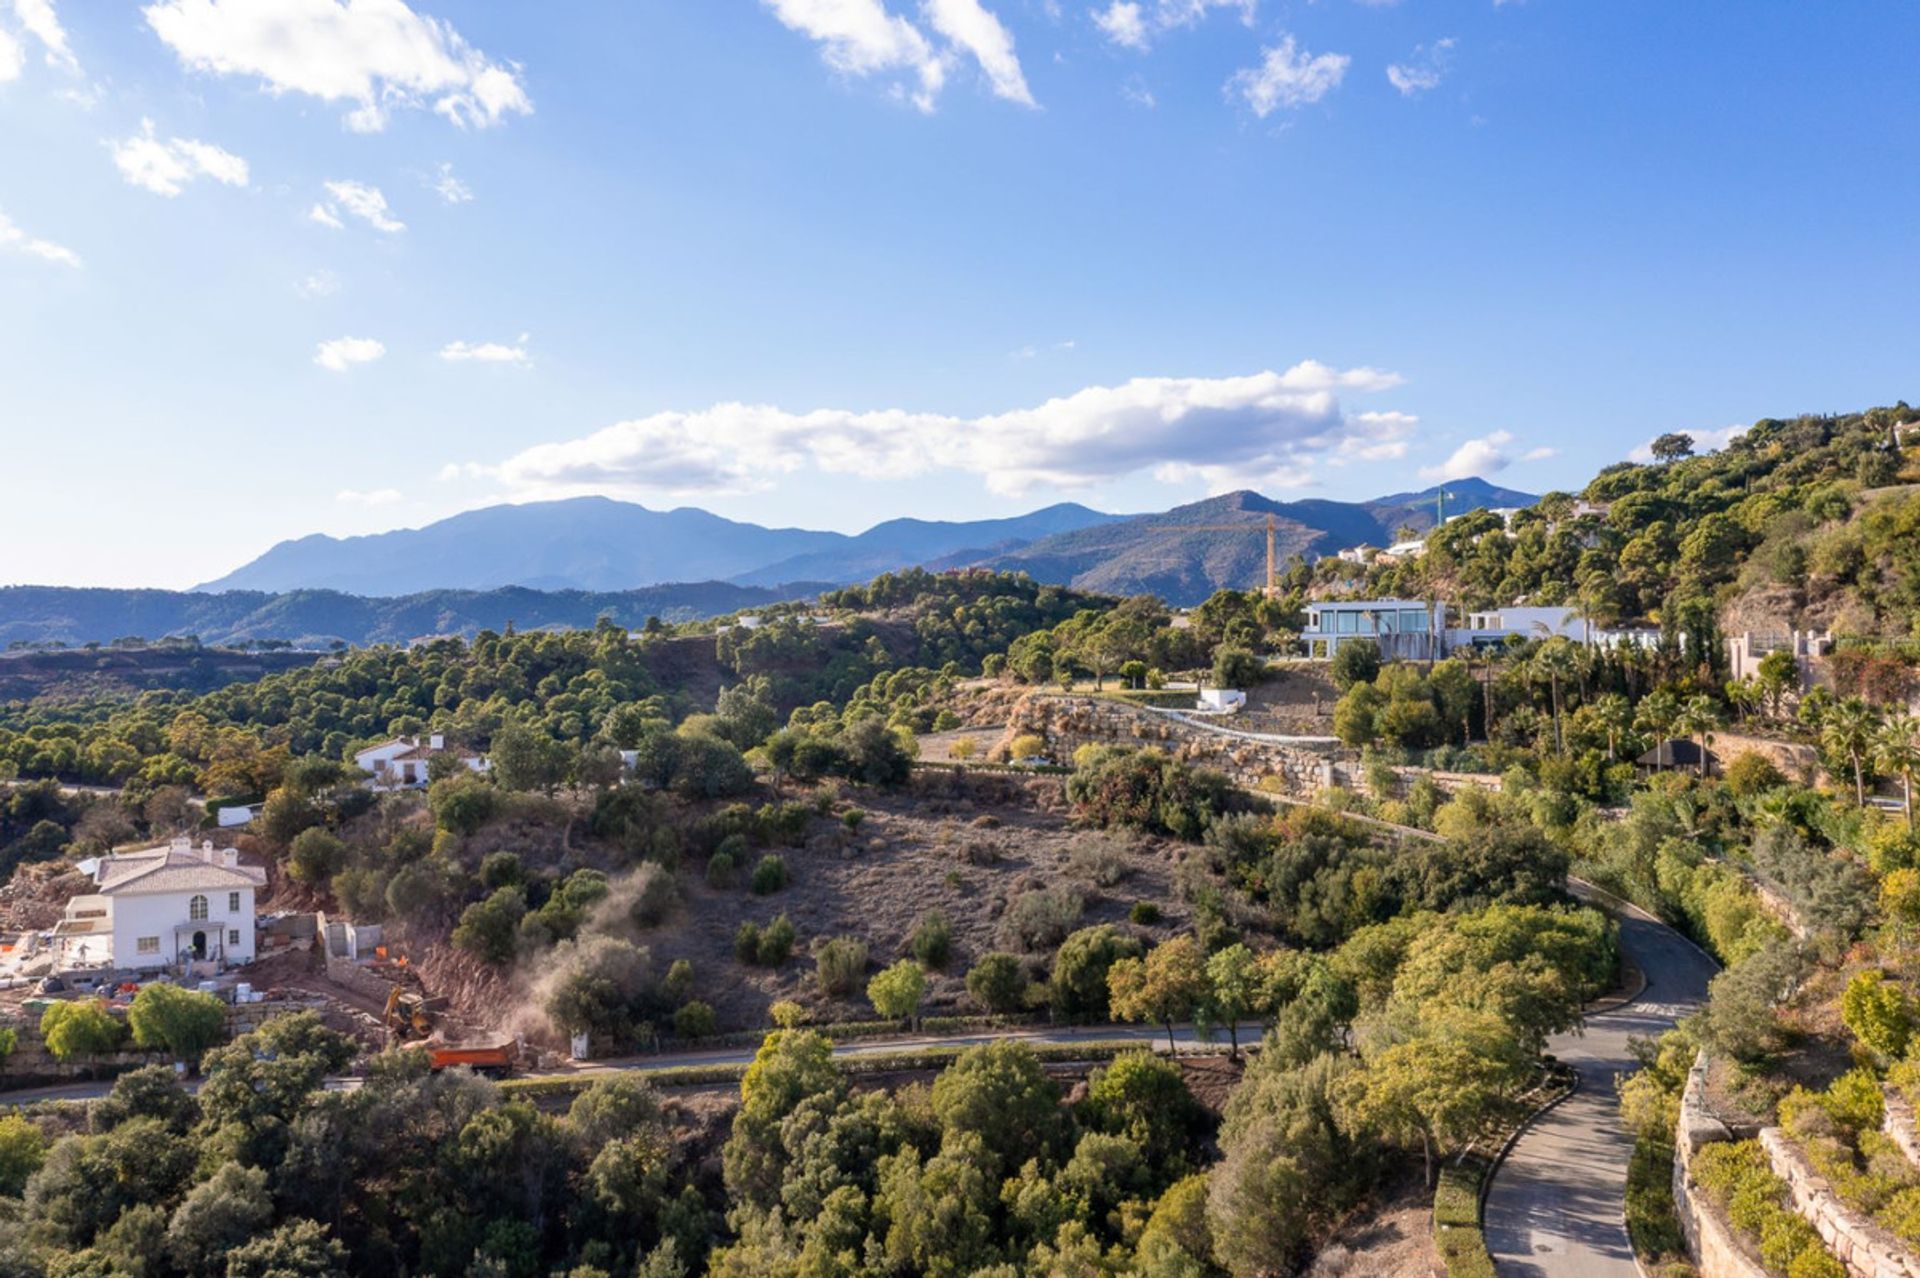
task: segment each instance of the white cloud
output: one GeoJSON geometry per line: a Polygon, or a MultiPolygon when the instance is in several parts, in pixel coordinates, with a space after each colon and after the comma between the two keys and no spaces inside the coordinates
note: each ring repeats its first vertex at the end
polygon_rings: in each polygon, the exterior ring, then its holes
{"type": "Polygon", "coordinates": [[[403,493],[399,490],[392,488],[365,490],[343,489],[336,494],[336,501],[345,504],[367,507],[377,507],[395,504],[403,500],[403,493]]]}
{"type": "Polygon", "coordinates": [[[1397,414],[1346,416],[1339,394],[1380,392],[1400,384],[1399,376],[1371,368],[1339,370],[1309,360],[1284,371],[1223,378],[1137,378],[1117,386],[1095,386],[1031,407],[973,418],[898,409],[788,411],[772,405],[723,403],[695,412],[670,411],[618,423],[582,438],[532,447],[496,465],[451,466],[442,474],[496,480],[522,495],[614,490],[691,493],[754,491],[801,469],[883,480],[946,471],[976,475],[995,493],[1018,494],[1037,486],[1078,487],[1144,472],[1169,482],[1203,482],[1216,491],[1251,483],[1297,484],[1325,455],[1391,446],[1410,428],[1412,419],[1397,414]]]}
{"type": "Polygon", "coordinates": [[[406,224],[391,216],[386,198],[379,188],[350,180],[330,180],[323,184],[333,201],[316,204],[310,212],[309,218],[333,229],[342,229],[344,224],[340,216],[341,211],[360,219],[381,232],[391,234],[406,230],[406,224]]]}
{"type": "Polygon", "coordinates": [[[440,359],[449,362],[473,362],[526,365],[531,362],[526,345],[529,335],[521,334],[514,345],[495,342],[471,343],[459,340],[448,343],[440,352],[440,359]]]}
{"type": "Polygon", "coordinates": [[[1285,35],[1280,44],[1264,49],[1261,66],[1243,69],[1232,76],[1225,87],[1228,95],[1241,97],[1258,118],[1264,119],[1281,107],[1293,108],[1316,103],[1340,85],[1351,60],[1346,54],[1324,54],[1310,56],[1298,47],[1293,36],[1285,35]]]}
{"type": "MultiPolygon", "coordinates": [[[[1497,430],[1488,436],[1466,441],[1453,450],[1453,455],[1436,466],[1421,466],[1421,479],[1442,482],[1483,478],[1513,465],[1513,431],[1497,430]]],[[[1543,461],[1553,456],[1553,449],[1531,449],[1521,457],[1521,461],[1543,461]]]]}
{"type": "Polygon", "coordinates": [[[474,196],[470,187],[454,174],[451,162],[443,162],[427,178],[427,185],[439,195],[444,202],[451,205],[471,202],[474,196]]]}
{"type": "Polygon", "coordinates": [[[933,29],[958,48],[971,55],[986,75],[995,96],[1030,107],[1036,106],[1015,51],[1014,40],[1004,25],[977,0],[923,0],[923,12],[933,29]]]}
{"type": "MultiPolygon", "coordinates": [[[[1751,428],[1750,424],[1740,423],[1716,429],[1687,430],[1682,432],[1692,438],[1696,454],[1717,451],[1726,447],[1735,439],[1747,433],[1751,428]]],[[[1629,460],[1644,464],[1654,460],[1652,449],[1653,439],[1649,439],[1629,453],[1629,460]]]]}
{"type": "Polygon", "coordinates": [[[1157,105],[1157,99],[1146,83],[1136,77],[1123,84],[1120,91],[1122,98],[1132,104],[1147,109],[1154,109],[1157,105]]]}
{"type": "Polygon", "coordinates": [[[1531,463],[1550,459],[1559,455],[1559,450],[1549,446],[1540,446],[1529,450],[1519,459],[1523,462],[1531,463]]]}
{"type": "Polygon", "coordinates": [[[996,96],[1028,106],[1035,105],[1015,51],[1013,38],[999,19],[978,0],[921,0],[920,15],[942,43],[939,47],[913,22],[889,11],[885,0],[762,0],[782,24],[816,42],[828,67],[851,78],[889,77],[892,93],[931,113],[954,62],[964,54],[978,63],[996,96]]]}
{"type": "Polygon", "coordinates": [[[1093,17],[1095,24],[1112,42],[1138,50],[1148,49],[1150,41],[1146,21],[1141,5],[1130,0],[1113,0],[1106,9],[1095,11],[1093,17]]]}
{"type": "Polygon", "coordinates": [[[386,349],[378,340],[367,338],[345,337],[318,343],[313,363],[334,373],[346,372],[352,366],[373,362],[384,356],[386,349]]]}
{"type": "Polygon", "coordinates": [[[919,109],[930,112],[945,80],[945,65],[923,34],[911,23],[888,12],[880,0],[765,0],[780,22],[820,44],[822,58],[833,70],[855,78],[903,71],[917,78],[919,88],[906,91],[919,109]]]}
{"type": "MultiPolygon", "coordinates": [[[[0,4],[10,8],[20,31],[35,38],[44,50],[44,59],[48,66],[71,73],[78,73],[80,68],[51,0],[11,0],[10,6],[0,0],[0,4]]],[[[17,78],[24,66],[24,49],[19,38],[0,28],[0,82],[17,78]]]]}
{"type": "Polygon", "coordinates": [[[310,299],[331,296],[340,290],[339,277],[330,270],[322,269],[309,274],[295,284],[295,290],[301,297],[310,299]]]}
{"type": "Polygon", "coordinates": [[[1431,46],[1417,46],[1411,58],[1405,63],[1389,65],[1386,71],[1387,79],[1403,97],[1412,97],[1437,87],[1441,83],[1450,60],[1450,54],[1456,43],[1455,38],[1449,37],[1436,42],[1431,46]]]}
{"type": "Polygon", "coordinates": [[[139,133],[110,145],[116,166],[126,182],[163,196],[178,196],[191,181],[203,176],[227,185],[245,187],[250,179],[247,161],[213,144],[185,138],[158,139],[152,120],[143,118],[139,133]]]}
{"type": "Polygon", "coordinates": [[[0,251],[20,252],[52,262],[77,268],[83,265],[80,257],[70,249],[52,241],[28,235],[9,219],[4,212],[0,212],[0,251]]]}
{"type": "Polygon", "coordinates": [[[1171,31],[1195,26],[1216,10],[1235,10],[1249,27],[1255,22],[1258,0],[1112,0],[1104,6],[1090,11],[1094,24],[1111,42],[1139,51],[1146,51],[1159,36],[1171,31]]]}
{"type": "Polygon", "coordinates": [[[149,25],[186,67],[207,73],[256,77],[271,94],[302,93],[332,103],[355,103],[344,122],[354,132],[380,131],[393,109],[428,106],[460,127],[497,125],[506,115],[533,111],[515,63],[499,63],[468,44],[448,22],[417,13],[402,0],[159,0],[142,10],[149,25]]]}

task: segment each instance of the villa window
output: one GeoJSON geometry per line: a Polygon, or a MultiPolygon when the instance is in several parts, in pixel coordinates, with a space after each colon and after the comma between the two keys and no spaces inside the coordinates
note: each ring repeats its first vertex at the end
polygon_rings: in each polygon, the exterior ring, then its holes
{"type": "Polygon", "coordinates": [[[209,905],[207,897],[203,895],[196,895],[189,901],[189,917],[191,921],[203,921],[209,918],[209,905]]]}
{"type": "Polygon", "coordinates": [[[1342,634],[1353,634],[1357,632],[1358,615],[1348,611],[1336,612],[1336,632],[1342,634]]]}
{"type": "Polygon", "coordinates": [[[241,894],[237,891],[229,893],[228,913],[238,914],[241,909],[241,894]]]}
{"type": "Polygon", "coordinates": [[[1427,613],[1423,610],[1412,609],[1400,611],[1401,630],[1405,633],[1418,633],[1427,630],[1427,613]]]}
{"type": "Polygon", "coordinates": [[[237,947],[241,944],[241,932],[237,929],[230,929],[228,935],[228,946],[237,947]]]}
{"type": "Polygon", "coordinates": [[[156,955],[160,953],[160,937],[156,936],[136,938],[136,952],[141,955],[156,955]]]}

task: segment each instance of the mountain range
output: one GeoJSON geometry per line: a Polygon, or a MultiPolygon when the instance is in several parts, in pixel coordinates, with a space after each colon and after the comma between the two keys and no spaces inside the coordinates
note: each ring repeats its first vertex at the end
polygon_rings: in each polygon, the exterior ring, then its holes
{"type": "Polygon", "coordinates": [[[1067,502],[1014,518],[961,522],[895,519],[854,535],[737,522],[691,506],[663,511],[597,496],[564,500],[493,506],[452,516],[421,528],[346,538],[316,534],[282,543],[227,575],[195,588],[200,591],[326,589],[366,596],[391,596],[443,589],[490,590],[510,585],[540,590],[621,591],[672,582],[728,581],[742,585],[772,586],[797,581],[844,583],[869,579],[888,569],[945,559],[982,560],[1048,536],[1120,518],[1067,502]]]}
{"type": "MultiPolygon", "coordinates": [[[[679,621],[725,614],[818,592],[911,566],[941,569],[975,566],[1025,572],[1039,580],[1109,594],[1155,593],[1174,605],[1194,605],[1220,587],[1254,587],[1264,578],[1267,519],[1274,519],[1276,556],[1320,556],[1359,544],[1389,545],[1405,527],[1423,531],[1436,521],[1438,488],[1351,502],[1316,499],[1283,503],[1243,490],[1150,514],[1113,515],[1066,502],[1013,518],[954,522],[896,518],[857,535],[761,527],[690,508],[660,511],[598,497],[501,506],[468,512],[419,528],[345,539],[316,535],[282,543],[243,567],[191,591],[0,587],[0,648],[11,643],[108,643],[125,636],[196,635],[210,645],[272,638],[302,645],[397,643],[425,635],[475,632],[481,628],[587,627],[603,616],[633,628],[652,616],[679,621]]],[[[1472,479],[1446,484],[1447,511],[1533,505],[1535,496],[1472,479]]]]}
{"type": "MultiPolygon", "coordinates": [[[[329,590],[357,596],[386,597],[450,590],[491,591],[510,586],[546,591],[620,592],[672,583],[717,582],[768,589],[803,583],[847,584],[912,565],[939,568],[979,565],[1026,571],[1041,580],[1114,593],[1157,593],[1176,603],[1192,602],[1222,585],[1254,585],[1264,570],[1265,539],[1252,533],[1274,517],[1277,554],[1313,557],[1363,543],[1387,545],[1402,526],[1423,529],[1435,522],[1437,488],[1351,503],[1316,499],[1282,503],[1242,490],[1157,513],[1119,516],[1064,502],[1011,518],[970,521],[888,520],[856,535],[791,528],[770,528],[687,507],[663,511],[597,496],[472,510],[419,528],[346,538],[316,534],[278,544],[253,561],[196,588],[199,592],[329,590]],[[1220,527],[1245,523],[1246,534],[1220,527]]],[[[1470,478],[1446,486],[1450,510],[1531,505],[1535,497],[1470,478]]]]}

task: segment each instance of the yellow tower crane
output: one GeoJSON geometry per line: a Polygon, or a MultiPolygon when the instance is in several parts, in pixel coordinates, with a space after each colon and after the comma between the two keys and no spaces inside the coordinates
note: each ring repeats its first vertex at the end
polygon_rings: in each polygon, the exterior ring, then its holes
{"type": "MultiPolygon", "coordinates": [[[[1264,529],[1266,540],[1266,573],[1262,594],[1269,598],[1277,598],[1280,592],[1277,582],[1276,540],[1277,517],[1270,513],[1265,518],[1264,529]]],[[[1170,532],[1225,532],[1244,533],[1261,531],[1261,524],[1243,522],[1227,524],[1166,524],[1153,526],[1155,531],[1170,532]]]]}

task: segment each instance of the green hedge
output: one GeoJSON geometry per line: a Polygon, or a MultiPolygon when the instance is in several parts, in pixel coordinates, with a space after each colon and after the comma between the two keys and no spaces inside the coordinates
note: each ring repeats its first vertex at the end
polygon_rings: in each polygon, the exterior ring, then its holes
{"type": "Polygon", "coordinates": [[[1480,1220],[1480,1193],[1488,1169],[1485,1161],[1474,1155],[1442,1167],[1435,1190],[1433,1215],[1436,1246],[1449,1278],[1496,1278],[1496,1272],[1485,1242],[1480,1220]]]}
{"type": "MultiPolygon", "coordinates": [[[[508,1094],[528,1097],[564,1095],[583,1090],[599,1078],[618,1072],[638,1073],[657,1086],[690,1086],[739,1082],[748,1067],[745,1062],[703,1065],[642,1067],[621,1071],[597,1070],[570,1077],[509,1079],[500,1085],[508,1094]]],[[[944,1067],[969,1048],[957,1045],[903,1051],[866,1053],[836,1058],[836,1064],[843,1074],[858,1075],[944,1067]]],[[[1149,1044],[1131,1039],[1068,1044],[1034,1045],[1031,1049],[1041,1062],[1066,1063],[1106,1061],[1129,1051],[1151,1050],[1149,1044]]],[[[1188,1050],[1185,1055],[1225,1055],[1226,1047],[1201,1051],[1188,1050]]]]}

